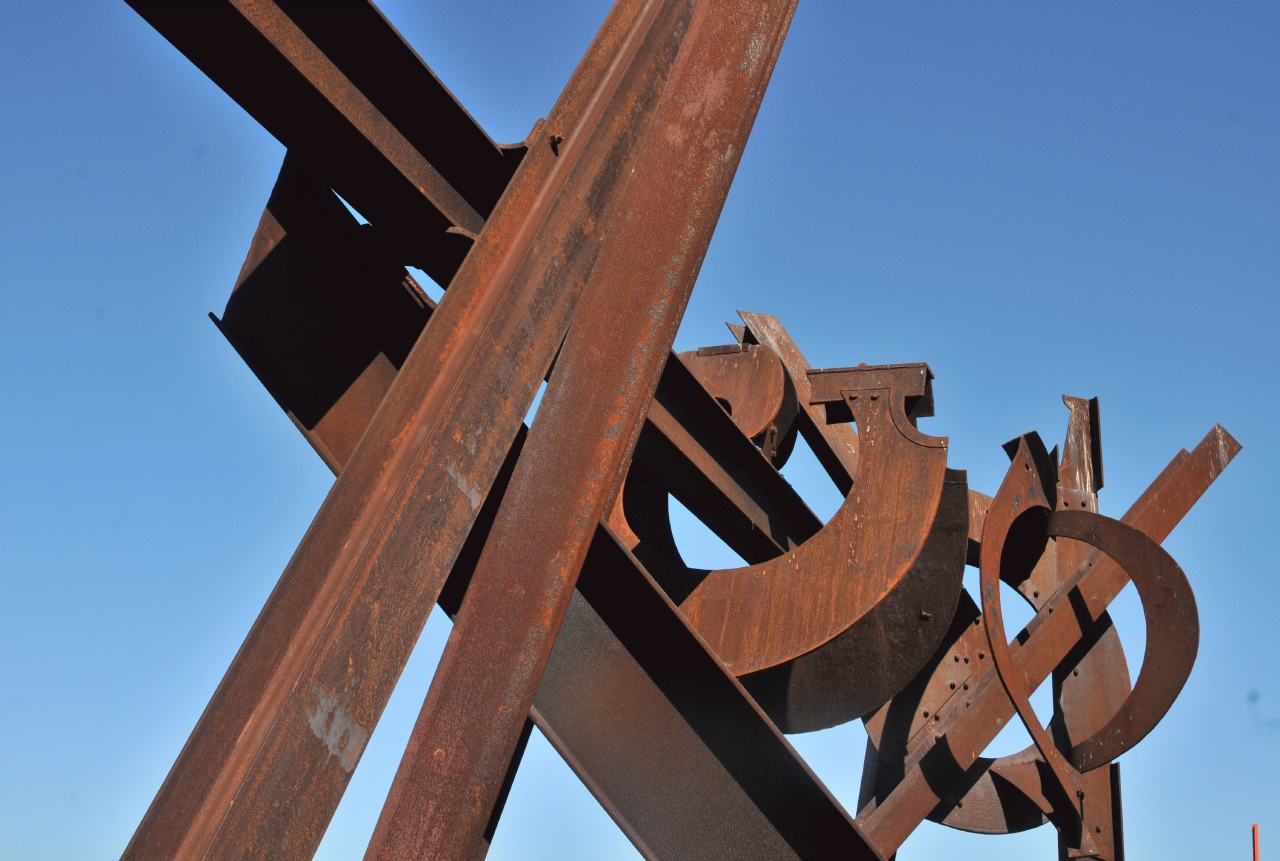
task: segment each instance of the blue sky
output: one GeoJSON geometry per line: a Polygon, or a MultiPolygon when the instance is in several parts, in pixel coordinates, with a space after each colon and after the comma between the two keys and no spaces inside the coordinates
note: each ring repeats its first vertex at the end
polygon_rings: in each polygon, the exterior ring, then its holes
{"type": "MultiPolygon", "coordinates": [[[[1264,849],[1280,838],[1280,587],[1272,546],[1280,457],[1276,455],[1280,218],[1280,3],[842,3],[802,1],[677,341],[678,349],[725,342],[735,308],[778,314],[815,366],[927,360],[934,370],[937,413],[922,429],[951,438],[951,458],[976,488],[994,493],[1007,463],[999,444],[1034,428],[1052,444],[1066,429],[1061,393],[1101,397],[1106,476],[1101,509],[1118,517],[1171,457],[1221,421],[1245,449],[1166,543],[1195,586],[1203,626],[1199,662],[1182,696],[1156,732],[1123,758],[1128,858],[1247,857],[1249,824],[1262,824],[1264,849]]],[[[331,483],[330,474],[204,315],[222,310],[283,155],[282,147],[121,2],[16,4],[0,5],[0,394],[0,447],[8,453],[0,505],[0,651],[7,661],[0,722],[0,859],[117,858],[331,483]]],[[[519,140],[549,108],[608,8],[604,1],[450,3],[398,0],[381,7],[496,140],[519,140]]],[[[490,858],[636,858],[636,853],[545,742],[534,739],[490,858]]],[[[317,857],[350,858],[361,854],[449,628],[438,615],[432,618],[317,857]]],[[[901,850],[901,859],[1053,857],[1053,832],[981,838],[926,824],[901,850]]],[[[862,753],[861,729],[851,726],[792,739],[841,799],[854,806],[862,753]]],[[[839,498],[802,451],[785,471],[819,514],[829,517],[839,498]]],[[[695,564],[730,565],[726,550],[677,511],[682,547],[695,564]]],[[[1143,643],[1140,607],[1129,589],[1115,611],[1135,673],[1143,643]]]]}

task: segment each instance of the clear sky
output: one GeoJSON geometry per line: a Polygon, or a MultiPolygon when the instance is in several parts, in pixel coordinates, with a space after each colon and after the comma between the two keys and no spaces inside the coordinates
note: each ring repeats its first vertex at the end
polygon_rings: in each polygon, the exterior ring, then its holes
{"type": "MultiPolygon", "coordinates": [[[[994,493],[1007,463],[999,444],[1031,428],[1060,441],[1067,417],[1060,395],[1101,396],[1106,474],[1102,511],[1119,516],[1170,458],[1221,421],[1245,449],[1166,543],[1195,586],[1203,626],[1199,662],[1178,703],[1153,734],[1123,759],[1129,859],[1248,858],[1248,825],[1260,822],[1267,855],[1280,851],[1280,591],[1275,557],[1277,284],[1280,279],[1280,3],[852,3],[803,0],[676,343],[680,349],[725,342],[735,308],[778,314],[815,366],[927,360],[936,374],[937,415],[921,428],[951,438],[951,466],[968,469],[972,487],[994,493]]],[[[120,853],[332,482],[331,475],[205,316],[223,308],[283,156],[283,148],[122,2],[4,2],[0,4],[0,446],[8,454],[0,499],[0,650],[6,665],[0,708],[0,859],[113,859],[120,853]]],[[[549,108],[608,8],[605,0],[540,3],[387,0],[386,13],[496,140],[518,141],[549,108]]],[[[544,741],[534,738],[493,847],[491,859],[637,858],[635,851],[544,741]]],[[[449,628],[437,612],[430,622],[318,856],[351,859],[362,852],[449,628]]],[[[974,837],[927,824],[900,851],[902,860],[1054,858],[1050,829],[1014,837],[974,837]]],[[[856,725],[792,739],[846,806],[855,805],[864,736],[856,725]]],[[[839,499],[802,451],[785,471],[819,514],[829,517],[839,499]]],[[[679,515],[681,545],[695,564],[732,565],[724,548],[679,515]]],[[[1144,648],[1140,610],[1130,588],[1115,612],[1135,674],[1144,648]]],[[[1026,740],[999,738],[1002,753],[1026,740]]]]}

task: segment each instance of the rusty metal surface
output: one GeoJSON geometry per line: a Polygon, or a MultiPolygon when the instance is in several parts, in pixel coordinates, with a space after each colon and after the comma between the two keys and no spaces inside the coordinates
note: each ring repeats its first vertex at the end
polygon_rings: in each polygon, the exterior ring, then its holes
{"type": "MultiPolygon", "coordinates": [[[[963,683],[941,708],[924,717],[919,743],[905,757],[884,763],[878,774],[883,777],[859,812],[859,822],[880,851],[887,855],[895,851],[922,819],[963,801],[963,794],[990,762],[980,762],[980,754],[1015,711],[989,659],[981,669],[966,661],[963,683]]],[[[1122,569],[1096,551],[1067,581],[1010,646],[1016,669],[1031,689],[1039,685],[1087,634],[1128,580],[1122,569]]],[[[1237,453],[1240,445],[1217,425],[1191,453],[1182,450],[1121,519],[1157,542],[1163,540],[1237,453]]],[[[912,704],[892,700],[867,725],[873,740],[889,711],[912,704]]]]}
{"type": "Polygon", "coordinates": [[[1003,621],[999,587],[1001,579],[1021,581],[1041,556],[1049,538],[1047,523],[1057,504],[1056,466],[1037,434],[1031,433],[1019,438],[1009,470],[990,508],[983,533],[979,586],[990,657],[1007,694],[1053,778],[1045,782],[1045,794],[1072,857],[1097,855],[1092,829],[1085,823],[1085,810],[1092,807],[1092,798],[1086,799],[1080,774],[1057,748],[1030,704],[1031,682],[1016,671],[1003,621]]]}
{"type": "Polygon", "coordinates": [[[442,284],[450,282],[524,154],[525,146],[503,148],[494,144],[371,4],[358,0],[322,3],[273,3],[268,0],[203,0],[189,3],[136,0],[130,5],[373,224],[383,239],[404,255],[400,262],[418,266],[442,284]]]}
{"type": "Polygon", "coordinates": [[[655,35],[688,31],[684,40],[657,40],[675,54],[673,71],[617,209],[621,217],[603,222],[608,237],[553,372],[531,432],[370,843],[368,858],[470,858],[552,647],[592,534],[618,489],[617,474],[641,429],[646,401],[652,396],[793,12],[794,2],[669,4],[658,14],[655,35]]]}
{"type": "MultiPolygon", "coordinates": [[[[967,484],[963,471],[947,470],[937,511],[924,544],[907,574],[858,620],[834,638],[788,662],[743,676],[742,683],[785,732],[809,732],[849,722],[877,708],[909,682],[932,656],[947,631],[962,589],[968,528],[967,511],[967,484]]],[[[830,570],[831,579],[848,575],[843,569],[830,570]]]]}
{"type": "Polygon", "coordinates": [[[237,0],[131,4],[290,148],[224,315],[213,320],[339,478],[125,853],[127,858],[311,857],[434,601],[457,621],[367,852],[369,858],[483,858],[535,723],[646,858],[888,858],[923,818],[990,834],[1054,824],[1062,858],[1124,859],[1118,756],[1149,734],[1180,692],[1195,660],[1199,628],[1189,580],[1159,544],[1240,448],[1220,426],[1168,467],[1120,522],[1097,514],[1103,471],[1098,400],[1063,396],[1071,414],[1060,464],[1032,432],[1007,445],[1013,465],[994,499],[948,465],[946,440],[920,434],[915,419],[933,414],[932,375],[923,363],[813,370],[776,317],[744,312],[733,344],[671,355],[670,347],[794,10],[794,0],[619,0],[551,113],[520,146],[497,146],[368,1],[237,0]],[[781,735],[831,726],[863,716],[869,740],[857,821],[840,807],[781,735]],[[667,500],[675,497],[749,564],[710,573],[685,565],[671,530],[667,500]],[[824,526],[778,471],[802,434],[846,501],[824,526]],[[1106,607],[1132,579],[1148,620],[1147,653],[1134,686],[1106,607]],[[1034,743],[1014,756],[982,758],[982,750],[1015,713],[1034,743]],[[1037,611],[1012,642],[1003,626],[1002,581],[1037,611]],[[1032,710],[1028,694],[1052,675],[1055,710],[1047,726],[1032,710]],[[449,289],[437,308],[403,267],[419,265],[449,289]],[[979,567],[981,610],[960,586],[965,563],[979,567]],[[520,423],[542,378],[549,386],[531,431],[520,423]],[[334,192],[351,201],[373,223],[359,227],[334,192]]]}
{"type": "Polygon", "coordinates": [[[646,116],[633,97],[659,88],[651,63],[632,68],[651,19],[641,3],[616,6],[546,125],[577,132],[575,145],[537,147],[525,160],[447,296],[396,378],[375,422],[341,475],[127,850],[126,857],[189,857],[290,848],[276,857],[307,857],[317,842],[419,632],[570,320],[578,290],[575,274],[592,263],[599,247],[579,227],[607,198],[620,169],[646,116]],[[335,721],[352,729],[326,741],[335,721]],[[551,250],[561,264],[548,271],[551,250]],[[485,384],[461,386],[463,377],[485,384]]]}
{"type": "Polygon", "coordinates": [[[369,229],[360,226],[329,188],[294,155],[288,153],[251,245],[250,251],[221,319],[209,315],[279,404],[289,414],[330,467],[346,462],[436,306],[369,229]]]}
{"type": "Polygon", "coordinates": [[[1184,573],[1160,545],[1137,529],[1090,512],[1054,512],[1046,526],[1049,536],[1067,537],[1097,548],[1125,571],[1137,589],[1147,622],[1146,650],[1138,678],[1123,705],[1102,728],[1071,747],[1071,762],[1078,770],[1087,771],[1108,763],[1143,739],[1170,708],[1189,677],[1199,646],[1199,620],[1193,593],[1184,573]]]}
{"type": "Polygon", "coordinates": [[[849,817],[687,623],[610,531],[603,527],[596,534],[546,676],[538,693],[537,712],[550,727],[567,730],[548,735],[632,838],[648,858],[876,858],[849,817]]]}
{"type": "Polygon", "coordinates": [[[739,675],[783,663],[822,645],[848,628],[903,581],[923,546],[938,507],[946,465],[946,440],[924,436],[910,424],[904,406],[908,398],[923,398],[925,370],[875,369],[808,373],[815,390],[810,400],[844,398],[849,416],[857,418],[862,446],[858,474],[847,499],[824,529],[809,541],[776,560],[745,568],[711,572],[680,607],[724,662],[739,675]]]}
{"type": "Polygon", "coordinates": [[[703,387],[678,357],[668,360],[634,453],[634,462],[663,477],[667,490],[749,563],[764,562],[796,547],[817,533],[823,525],[794,490],[703,387]]]}
{"type": "Polygon", "coordinates": [[[776,351],[757,344],[740,344],[716,348],[704,348],[680,354],[681,361],[733,419],[734,423],[761,451],[772,464],[778,467],[784,465],[794,445],[797,429],[795,422],[799,408],[795,388],[776,351]]]}
{"type": "Polygon", "coordinates": [[[811,389],[808,377],[810,365],[778,319],[772,315],[746,312],[739,312],[745,324],[744,336],[770,348],[782,362],[796,391],[800,412],[797,417],[797,428],[841,493],[847,497],[857,470],[860,437],[846,423],[827,423],[826,408],[821,404],[811,402],[811,389]]]}
{"type": "MultiPolygon", "coordinates": [[[[531,726],[535,723],[646,858],[674,859],[719,857],[725,852],[736,858],[814,857],[809,844],[797,839],[798,829],[808,828],[814,813],[786,816],[787,797],[818,796],[835,844],[855,854],[863,850],[853,827],[803,765],[785,763],[795,753],[783,743],[785,751],[775,751],[790,779],[739,783],[721,760],[737,769],[761,753],[758,739],[763,732],[766,746],[777,748],[777,731],[742,699],[722,691],[716,704],[677,689],[670,697],[657,682],[670,686],[679,675],[671,672],[672,659],[686,675],[693,666],[703,668],[694,692],[712,689],[728,672],[708,654],[670,602],[653,599],[662,591],[633,556],[626,555],[616,536],[598,533],[583,568],[588,589],[599,580],[607,590],[609,571],[621,571],[656,595],[608,603],[622,619],[611,626],[578,591],[571,601],[530,714],[533,721],[523,729],[476,855],[482,857],[495,832],[531,726]],[[656,683],[647,667],[632,656],[657,648],[675,656],[662,659],[656,683]],[[697,717],[711,710],[717,714],[714,728],[697,717]],[[613,630],[621,626],[629,638],[625,644],[613,630]],[[634,717],[619,724],[620,713],[634,717]]],[[[437,601],[445,612],[455,617],[524,441],[520,434],[437,601]]],[[[305,328],[311,320],[303,314],[259,322],[270,333],[282,326],[305,328]]],[[[376,403],[354,418],[367,426],[376,411],[376,403]]],[[[338,459],[329,464],[339,473],[345,461],[338,459]]]]}

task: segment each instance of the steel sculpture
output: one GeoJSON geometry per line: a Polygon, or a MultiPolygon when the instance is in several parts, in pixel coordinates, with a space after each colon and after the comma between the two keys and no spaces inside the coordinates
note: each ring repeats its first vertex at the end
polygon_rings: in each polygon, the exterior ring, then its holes
{"type": "Polygon", "coordinates": [[[1194,663],[1199,629],[1189,581],[1159,544],[1240,448],[1219,426],[1192,452],[1181,452],[1120,522],[1096,513],[1103,476],[1098,402],[1066,397],[1071,414],[1061,460],[1032,432],[1009,444],[1010,472],[994,498],[968,489],[965,473],[947,466],[947,440],[920,433],[915,420],[933,414],[932,373],[925,364],[812,369],[776,317],[744,313],[732,344],[673,355],[669,350],[795,6],[793,0],[619,0],[552,110],[520,145],[495,145],[374,7],[363,0],[129,0],[134,8],[287,146],[288,154],[218,326],[338,479],[126,850],[126,859],[311,858],[434,603],[456,623],[365,857],[475,860],[485,855],[532,727],[539,727],[646,858],[889,858],[923,819],[993,834],[1054,824],[1064,857],[1123,858],[1118,756],[1149,733],[1173,702],[1194,663]],[[813,730],[863,718],[870,738],[858,811],[845,811],[788,744],[783,733],[813,730]],[[674,496],[744,558],[745,568],[706,572],[684,564],[671,533],[667,499],[674,496]],[[801,434],[846,500],[824,525],[779,474],[801,434]],[[1134,686],[1105,607],[1132,578],[1148,618],[1147,654],[1134,686]],[[1017,756],[983,759],[981,751],[1016,714],[1035,742],[1017,756]],[[1002,620],[999,583],[1016,588],[1037,614],[1011,642],[1002,620]],[[1055,713],[1046,727],[1027,696],[1052,674],[1055,713]],[[448,290],[437,306],[404,268],[418,267],[448,290]],[[965,564],[981,569],[977,601],[961,588],[965,564]],[[548,388],[531,429],[521,423],[542,381],[548,388]],[[360,225],[337,195],[369,219],[360,225]]]}

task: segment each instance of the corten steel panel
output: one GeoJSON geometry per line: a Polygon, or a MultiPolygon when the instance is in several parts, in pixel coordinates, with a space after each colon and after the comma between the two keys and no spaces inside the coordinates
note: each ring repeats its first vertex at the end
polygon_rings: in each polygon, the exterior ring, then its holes
{"type": "Polygon", "coordinates": [[[591,537],[617,491],[620,471],[641,428],[645,405],[653,393],[792,15],[793,1],[704,0],[688,12],[686,37],[615,220],[606,221],[608,239],[553,372],[529,438],[466,597],[366,855],[370,858],[471,858],[566,610],[591,537]]]}
{"type": "MultiPolygon", "coordinates": [[[[804,545],[762,565],[711,572],[681,605],[682,610],[736,675],[762,670],[797,658],[840,635],[899,585],[913,566],[929,534],[940,501],[946,468],[947,439],[925,436],[909,423],[906,408],[908,399],[926,397],[927,367],[884,367],[808,373],[811,385],[820,374],[837,397],[846,396],[850,418],[856,417],[863,443],[855,485],[827,526],[804,545]]],[[[940,621],[939,638],[946,626],[940,621]]],[[[814,401],[824,396],[815,390],[814,401]]]]}
{"type": "MultiPolygon", "coordinates": [[[[927,818],[954,786],[963,786],[981,753],[1016,711],[989,660],[984,670],[975,671],[968,690],[950,700],[932,731],[926,731],[905,764],[905,775],[859,814],[858,821],[878,849],[887,856],[895,852],[920,822],[927,818]]],[[[1107,607],[1129,580],[1124,571],[1110,559],[1095,551],[1066,582],[1062,590],[1037,614],[1010,646],[1016,669],[1029,689],[1036,688],[1092,629],[1107,607]]],[[[1122,522],[1139,529],[1154,540],[1161,542],[1240,450],[1239,444],[1220,426],[1215,426],[1193,452],[1181,451],[1122,518],[1122,522]]]]}
{"type": "Polygon", "coordinates": [[[814,536],[823,525],[794,490],[708,394],[679,357],[668,359],[636,448],[635,461],[666,478],[667,490],[748,562],[762,562],[775,557],[814,536]]]}
{"type": "Polygon", "coordinates": [[[595,226],[614,202],[665,82],[680,34],[659,3],[626,0],[615,7],[535,141],[441,305],[397,376],[375,420],[332,490],[125,853],[128,859],[221,856],[306,858],[315,848],[398,676],[564,334],[601,244],[595,226]],[[554,132],[565,140],[556,152],[546,140],[554,132]],[[339,723],[351,732],[330,733],[339,723]]]}
{"type": "MultiPolygon", "coordinates": [[[[213,320],[283,409],[311,433],[381,353],[394,372],[402,366],[435,307],[369,227],[359,225],[333,192],[291,152],[286,157],[256,232],[250,252],[221,319],[213,320]]],[[[345,463],[351,452],[344,446],[339,459],[345,463]]]]}
{"type": "Polygon", "coordinates": [[[555,650],[565,658],[550,665],[538,693],[539,710],[551,726],[563,726],[574,734],[557,738],[585,760],[584,777],[597,774],[608,782],[606,796],[629,812],[629,822],[643,837],[636,844],[647,857],[669,859],[754,858],[875,858],[852,821],[684,619],[606,526],[595,534],[555,650]]]}

